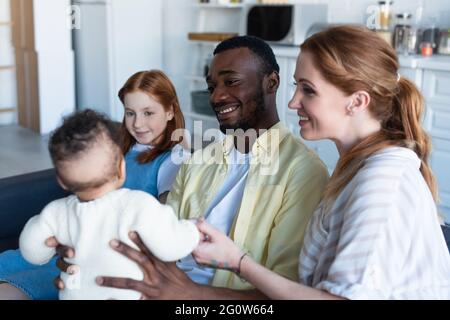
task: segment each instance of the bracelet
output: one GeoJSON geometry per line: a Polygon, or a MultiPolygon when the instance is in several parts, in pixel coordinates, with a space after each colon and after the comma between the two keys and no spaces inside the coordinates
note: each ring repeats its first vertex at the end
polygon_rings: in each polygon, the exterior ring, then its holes
{"type": "Polygon", "coordinates": [[[245,253],[240,257],[237,269],[235,270],[236,274],[240,276],[241,270],[241,264],[244,257],[248,255],[248,253],[245,253]]]}

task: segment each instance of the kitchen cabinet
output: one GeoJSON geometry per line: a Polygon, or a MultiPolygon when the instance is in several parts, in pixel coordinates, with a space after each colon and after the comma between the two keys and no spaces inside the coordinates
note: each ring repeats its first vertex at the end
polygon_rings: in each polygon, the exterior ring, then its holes
{"type": "Polygon", "coordinates": [[[415,83],[418,88],[421,88],[422,84],[423,69],[420,69],[408,67],[401,67],[399,70],[399,74],[407,78],[413,82],[415,83]]]}
{"type": "Polygon", "coordinates": [[[425,126],[432,139],[432,145],[433,149],[430,160],[432,169],[438,181],[440,200],[439,207],[442,214],[444,215],[446,222],[450,224],[450,57],[448,57],[449,66],[442,66],[437,69],[424,69],[423,74],[423,83],[422,90],[426,101],[427,107],[426,116],[424,120],[425,126]]]}

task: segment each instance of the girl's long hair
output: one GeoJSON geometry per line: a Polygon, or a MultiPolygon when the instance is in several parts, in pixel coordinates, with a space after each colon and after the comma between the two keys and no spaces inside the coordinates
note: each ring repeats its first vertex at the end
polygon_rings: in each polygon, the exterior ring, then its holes
{"type": "MultiPolygon", "coordinates": [[[[172,106],[174,115],[173,119],[167,122],[167,127],[160,142],[153,146],[153,148],[145,152],[140,153],[137,159],[139,163],[147,163],[155,159],[157,156],[170,149],[182,141],[172,141],[172,133],[178,129],[184,129],[185,124],[184,119],[174,85],[170,80],[162,71],[156,70],[142,71],[135,74],[129,78],[120,90],[118,94],[120,100],[124,104],[126,94],[138,91],[142,91],[158,101],[164,107],[165,111],[169,111],[172,106]]],[[[122,151],[125,155],[137,141],[134,138],[127,130],[125,124],[125,115],[121,127],[122,145],[122,151]]]]}
{"type": "Polygon", "coordinates": [[[366,91],[371,97],[369,108],[371,114],[381,122],[381,130],[352,147],[349,151],[342,155],[338,162],[324,195],[325,200],[334,199],[357,173],[368,157],[380,150],[390,146],[399,146],[409,148],[415,152],[421,161],[420,170],[436,202],[438,197],[436,182],[429,165],[429,159],[431,148],[430,139],[421,125],[422,116],[424,112],[424,100],[420,92],[412,82],[403,77],[398,78],[399,63],[396,54],[391,46],[372,31],[364,27],[350,26],[337,26],[313,35],[301,45],[301,52],[306,51],[312,54],[315,65],[327,81],[349,95],[360,90],[366,91]]]}

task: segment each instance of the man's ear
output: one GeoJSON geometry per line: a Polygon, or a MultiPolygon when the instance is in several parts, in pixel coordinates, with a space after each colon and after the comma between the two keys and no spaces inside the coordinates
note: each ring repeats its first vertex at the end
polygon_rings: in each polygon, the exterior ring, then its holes
{"type": "Polygon", "coordinates": [[[279,87],[280,81],[280,80],[278,72],[274,71],[267,77],[267,92],[270,93],[276,93],[279,87]]]}
{"type": "Polygon", "coordinates": [[[58,183],[64,190],[68,191],[68,187],[62,182],[61,178],[57,175],[56,174],[56,178],[58,183]]]}

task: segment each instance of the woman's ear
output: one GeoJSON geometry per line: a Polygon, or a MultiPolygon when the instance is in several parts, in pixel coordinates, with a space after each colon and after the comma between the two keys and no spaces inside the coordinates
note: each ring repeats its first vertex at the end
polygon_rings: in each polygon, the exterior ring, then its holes
{"type": "Polygon", "coordinates": [[[370,104],[371,100],[371,98],[369,94],[365,91],[361,90],[356,92],[352,95],[352,103],[351,107],[352,113],[356,114],[363,111],[367,109],[370,104]]]}

